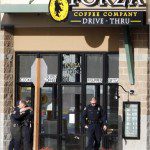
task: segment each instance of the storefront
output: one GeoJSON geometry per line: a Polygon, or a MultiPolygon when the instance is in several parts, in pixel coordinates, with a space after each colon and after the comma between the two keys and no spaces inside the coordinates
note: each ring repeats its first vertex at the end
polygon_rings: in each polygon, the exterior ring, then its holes
{"type": "MultiPolygon", "coordinates": [[[[2,21],[0,34],[1,38],[1,62],[2,66],[1,71],[2,80],[1,85],[2,89],[1,96],[1,102],[3,107],[1,111],[2,126],[1,127],[3,140],[0,143],[0,149],[7,149],[10,138],[9,125],[10,125],[9,114],[12,106],[16,104],[19,99],[31,99],[31,107],[35,107],[34,103],[35,99],[35,87],[31,78],[31,68],[36,58],[43,59],[47,66],[47,75],[44,86],[40,90],[39,137],[38,144],[39,148],[46,147],[52,148],[55,150],[78,150],[76,149],[84,150],[87,142],[87,137],[86,133],[81,126],[81,114],[84,106],[88,104],[90,99],[94,96],[103,107],[107,117],[109,132],[113,135],[112,146],[113,150],[135,150],[148,149],[150,144],[148,139],[149,123],[148,117],[149,103],[149,99],[148,95],[149,91],[149,62],[148,58],[149,52],[149,30],[147,25],[145,25],[145,7],[139,8],[133,12],[117,11],[102,11],[103,15],[98,11],[80,11],[75,8],[75,11],[69,15],[70,22],[57,22],[52,19],[48,13],[48,4],[35,4],[7,5],[1,5],[1,10],[4,14],[2,21]],[[123,101],[141,102],[140,121],[140,125],[137,130],[138,138],[132,139],[123,137],[124,130],[123,109],[123,101]],[[131,89],[134,90],[135,95],[127,95],[131,89]],[[102,15],[106,18],[100,20],[95,18],[102,15]],[[118,14],[121,18],[114,19],[118,14]],[[92,20],[89,18],[90,14],[94,19],[92,20]],[[89,16],[83,20],[83,17],[89,16]]],[[[71,5],[76,4],[73,0],[71,5]]],[[[140,0],[137,3],[141,4],[140,0]]]]}

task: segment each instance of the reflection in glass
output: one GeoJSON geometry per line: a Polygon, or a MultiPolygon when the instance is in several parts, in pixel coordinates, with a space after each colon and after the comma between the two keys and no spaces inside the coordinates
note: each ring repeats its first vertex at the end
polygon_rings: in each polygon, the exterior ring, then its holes
{"type": "Polygon", "coordinates": [[[88,54],[87,57],[87,82],[90,83],[102,83],[103,69],[103,56],[99,54],[88,54]]]}
{"type": "Polygon", "coordinates": [[[114,129],[118,129],[118,97],[116,100],[116,97],[115,97],[118,91],[118,86],[116,85],[110,85],[109,87],[108,85],[107,91],[108,89],[107,102],[107,119],[109,127],[114,129]]]}
{"type": "Polygon", "coordinates": [[[86,88],[86,105],[88,105],[89,104],[92,97],[95,97],[96,98],[98,103],[102,106],[103,106],[103,98],[102,100],[103,94],[103,86],[101,85],[87,85],[86,88]]]}
{"type": "Polygon", "coordinates": [[[20,96],[20,100],[21,99],[27,100],[25,99],[29,98],[31,99],[31,87],[21,87],[20,85],[19,90],[20,90],[19,94],[20,92],[19,98],[20,96]]]}
{"type": "Polygon", "coordinates": [[[62,78],[63,82],[81,82],[81,56],[77,54],[64,54],[62,55],[63,59],[62,66],[63,64],[62,74],[62,78]]]}
{"type": "Polygon", "coordinates": [[[40,147],[44,147],[48,146],[49,148],[53,148],[57,150],[57,136],[56,138],[57,130],[57,115],[58,117],[57,108],[57,103],[56,96],[57,86],[53,86],[55,87],[43,87],[41,90],[41,108],[40,121],[41,125],[40,132],[41,134],[40,139],[41,137],[40,143],[40,147]],[[49,137],[50,138],[46,138],[45,135],[48,135],[49,137]]]}
{"type": "Polygon", "coordinates": [[[57,112],[56,106],[55,106],[57,102],[56,103],[56,99],[53,99],[52,92],[53,92],[53,88],[51,87],[44,87],[42,88],[41,105],[41,132],[47,134],[56,134],[57,132],[56,127],[57,129],[56,125],[57,127],[57,122],[55,121],[51,121],[53,120],[57,118],[56,110],[57,112]],[[47,126],[50,126],[51,124],[51,128],[47,126]]]}
{"type": "Polygon", "coordinates": [[[62,118],[63,120],[63,124],[66,124],[67,131],[65,132],[74,134],[76,133],[80,133],[80,113],[81,113],[80,111],[81,107],[80,109],[81,101],[81,88],[78,86],[63,86],[63,94],[62,98],[63,106],[63,114],[62,118]]]}
{"type": "Polygon", "coordinates": [[[119,81],[119,69],[118,71],[119,65],[119,55],[117,54],[108,54],[108,83],[118,83],[119,81]]]}
{"type": "Polygon", "coordinates": [[[46,55],[42,55],[42,57],[47,65],[48,71],[48,75],[46,81],[47,82],[56,82],[57,78],[58,70],[58,56],[53,54],[48,54],[46,55]]]}
{"type": "Polygon", "coordinates": [[[19,99],[17,100],[17,104],[20,99],[27,100],[27,102],[28,106],[32,106],[33,108],[32,104],[33,104],[31,96],[31,87],[23,87],[19,86],[19,99]]]}
{"type": "Polygon", "coordinates": [[[83,150],[82,143],[83,145],[83,138],[82,140],[81,136],[76,136],[72,134],[67,134],[69,135],[65,135],[65,140],[62,141],[62,150],[83,150]]]}
{"type": "Polygon", "coordinates": [[[31,67],[36,58],[36,55],[28,54],[22,54],[20,55],[19,56],[19,81],[22,82],[31,82],[31,67]]]}
{"type": "Polygon", "coordinates": [[[46,148],[49,150],[57,150],[57,136],[51,137],[53,138],[48,138],[43,136],[43,138],[41,135],[40,139],[40,143],[41,143],[45,143],[43,145],[41,144],[40,145],[41,150],[42,148],[46,148]],[[50,149],[48,149],[48,148],[49,148],[50,149]]]}
{"type": "Polygon", "coordinates": [[[95,97],[95,85],[87,85],[86,88],[86,105],[88,105],[92,97],[95,97]]]}

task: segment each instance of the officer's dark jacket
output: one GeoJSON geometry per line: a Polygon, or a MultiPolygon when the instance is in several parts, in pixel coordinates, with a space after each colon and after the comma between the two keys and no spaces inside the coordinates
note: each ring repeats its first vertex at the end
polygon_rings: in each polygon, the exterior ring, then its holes
{"type": "Polygon", "coordinates": [[[13,124],[14,123],[20,125],[21,125],[22,120],[23,122],[24,116],[27,114],[20,114],[20,108],[19,107],[15,107],[10,117],[10,118],[13,124]]]}
{"type": "Polygon", "coordinates": [[[103,110],[101,106],[97,104],[96,106],[91,106],[91,104],[90,104],[84,108],[82,115],[82,119],[81,121],[83,126],[88,125],[88,124],[96,122],[102,124],[106,124],[106,120],[104,118],[104,114],[103,110]]]}
{"type": "Polygon", "coordinates": [[[20,125],[22,125],[23,124],[25,120],[30,120],[31,119],[33,114],[29,111],[31,110],[27,110],[24,112],[20,113],[20,108],[19,107],[15,107],[13,112],[10,117],[10,118],[13,124],[14,123],[20,125]]]}
{"type": "MultiPolygon", "coordinates": [[[[33,111],[29,110],[25,110],[27,111],[23,112],[24,114],[23,119],[21,123],[21,125],[25,126],[23,125],[28,126],[29,126],[30,122],[31,120],[32,122],[33,116],[33,111]]],[[[28,107],[28,106],[27,105],[27,107],[28,107]]]]}

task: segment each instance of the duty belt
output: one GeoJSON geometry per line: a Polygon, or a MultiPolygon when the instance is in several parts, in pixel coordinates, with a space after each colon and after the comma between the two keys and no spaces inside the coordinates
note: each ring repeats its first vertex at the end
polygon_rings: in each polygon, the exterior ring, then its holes
{"type": "Polygon", "coordinates": [[[14,123],[11,125],[14,127],[19,127],[21,125],[14,123]]]}
{"type": "Polygon", "coordinates": [[[97,124],[101,122],[99,121],[90,121],[89,119],[89,124],[97,124]]]}

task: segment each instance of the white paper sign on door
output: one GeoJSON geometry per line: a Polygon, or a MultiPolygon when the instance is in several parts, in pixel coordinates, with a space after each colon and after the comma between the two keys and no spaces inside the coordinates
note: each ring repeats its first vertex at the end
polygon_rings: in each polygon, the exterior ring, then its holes
{"type": "Polygon", "coordinates": [[[74,124],[75,122],[75,114],[69,114],[69,123],[70,123],[74,124]]]}

